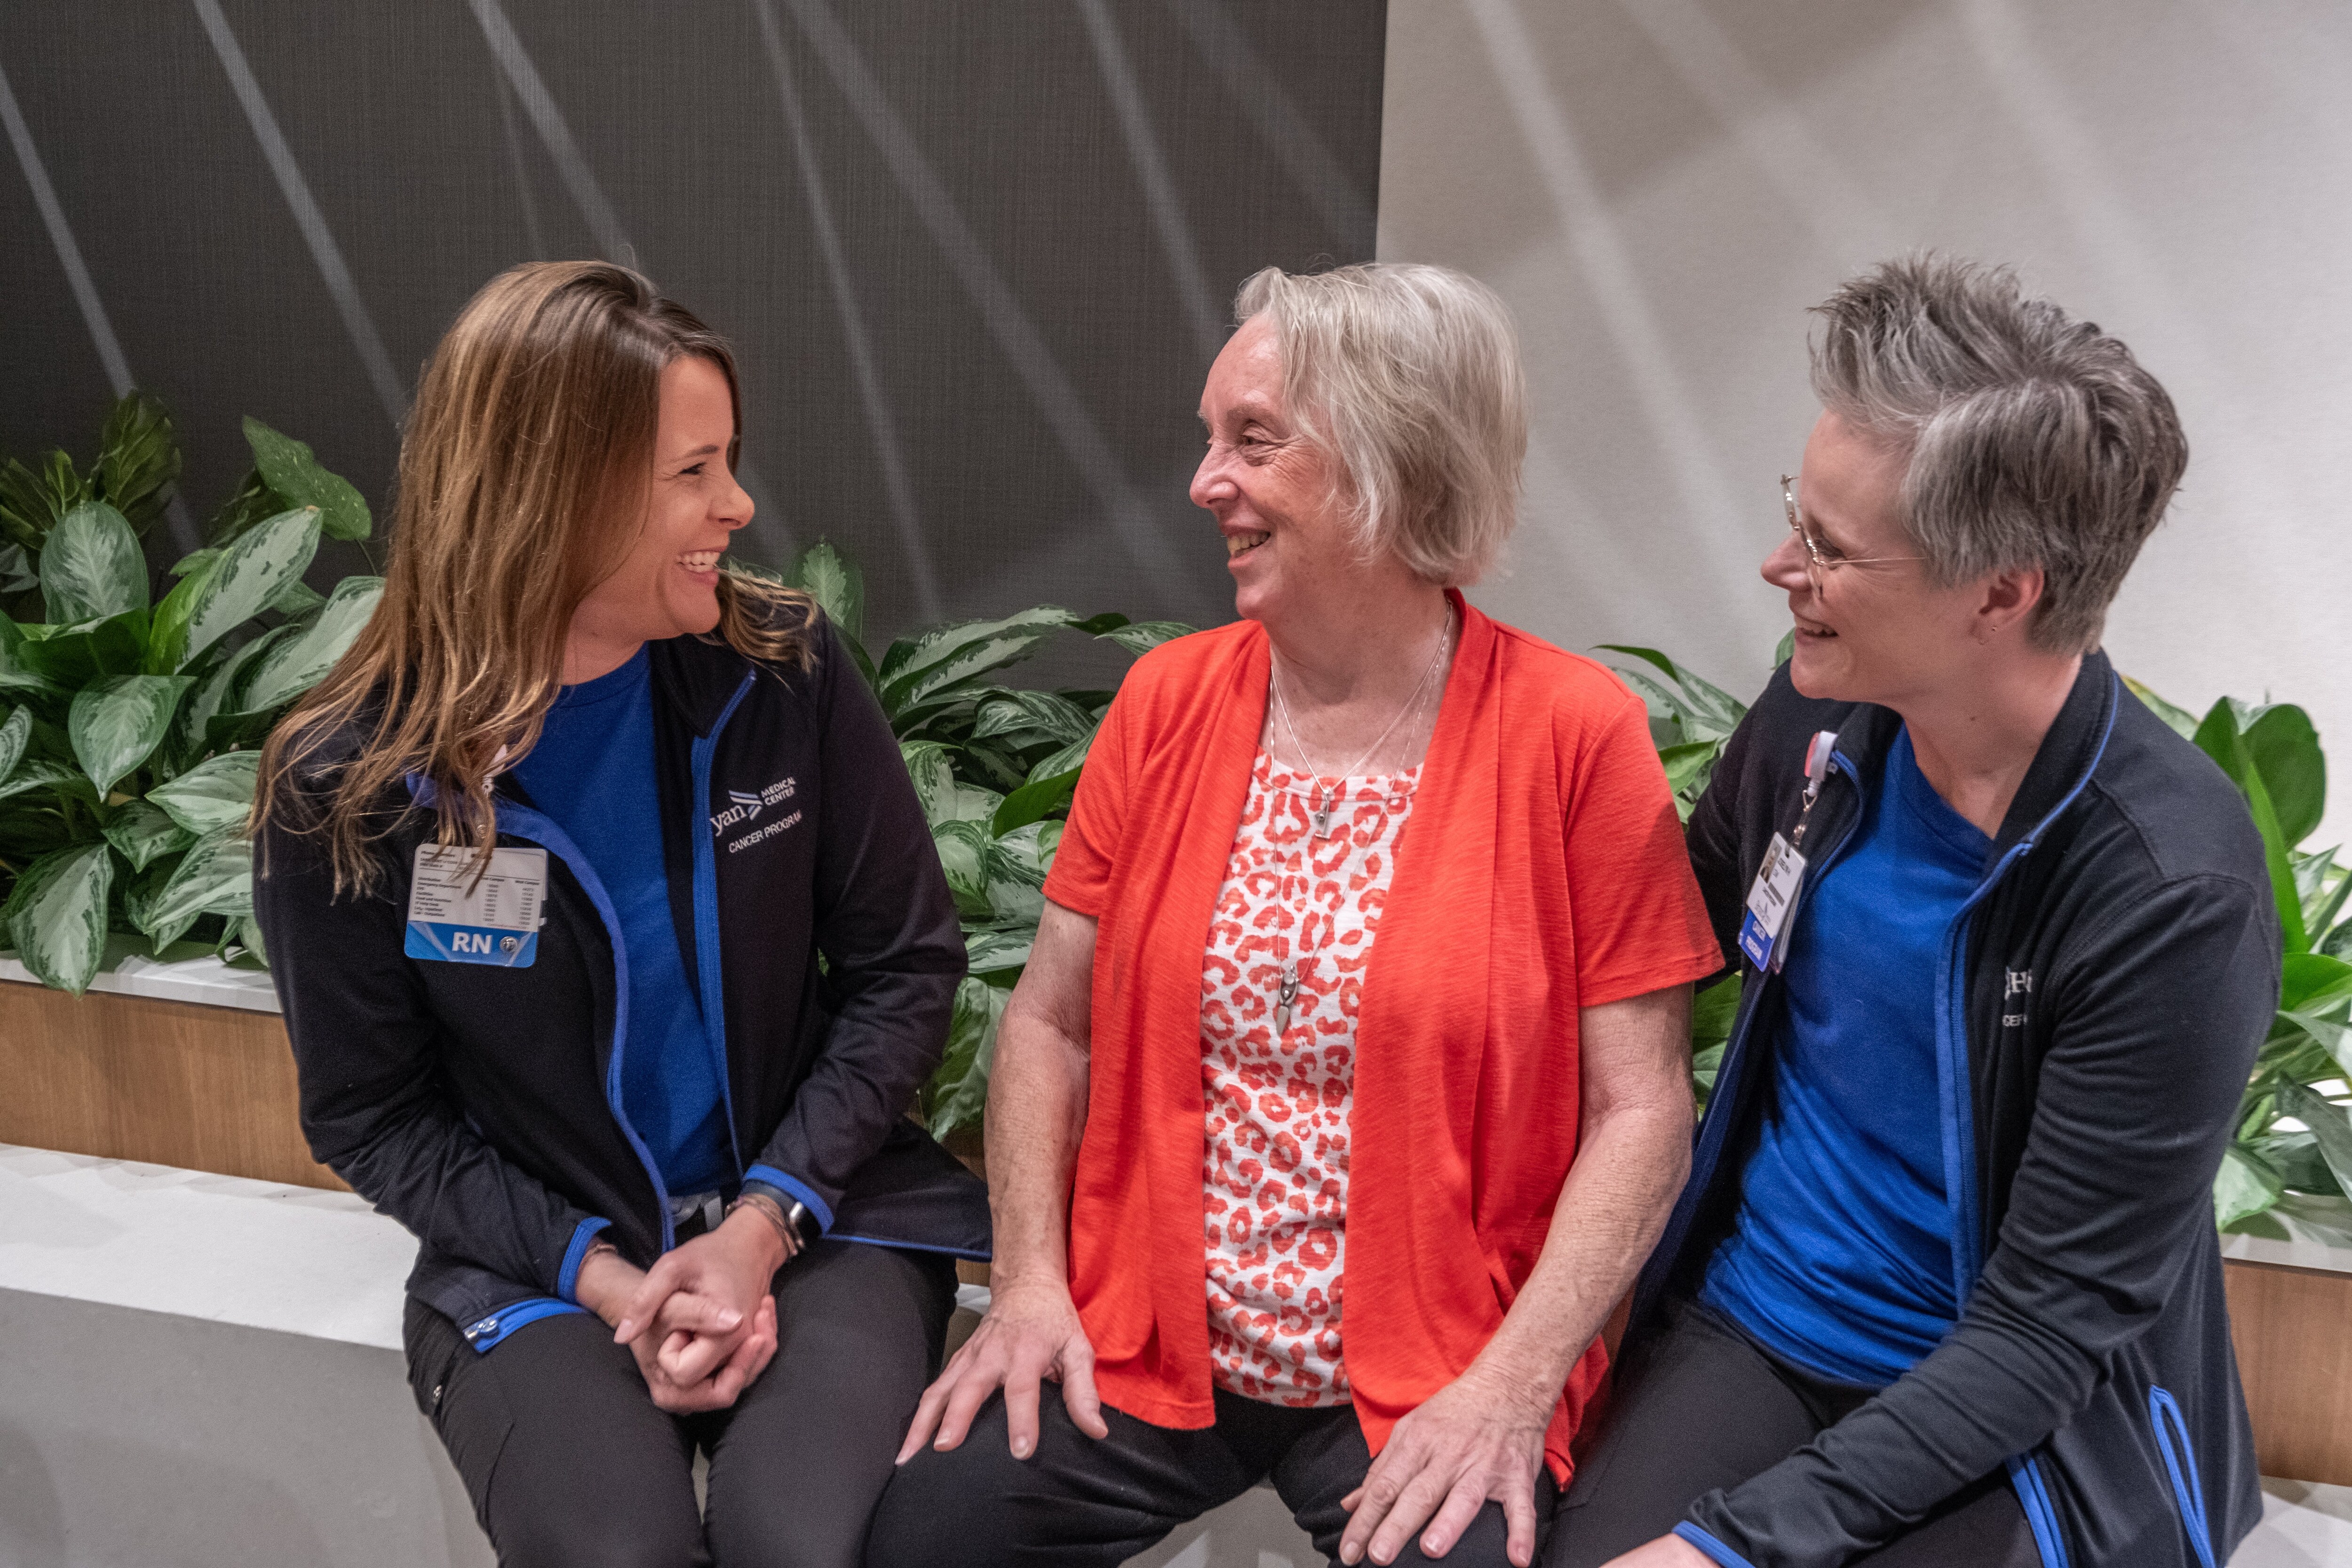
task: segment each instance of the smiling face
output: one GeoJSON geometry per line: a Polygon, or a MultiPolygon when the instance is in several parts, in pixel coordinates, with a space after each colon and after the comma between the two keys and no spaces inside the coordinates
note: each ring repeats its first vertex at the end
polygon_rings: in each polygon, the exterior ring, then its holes
{"type": "Polygon", "coordinates": [[[1899,523],[1899,497],[1907,460],[1825,411],[1808,441],[1795,490],[1801,520],[1827,557],[1845,563],[1809,572],[1805,546],[1793,533],[1787,534],[1761,564],[1765,579],[1787,592],[1796,628],[1790,676],[1799,691],[1811,698],[1878,703],[1901,709],[1972,666],[1988,590],[1984,583],[1969,583],[1941,588],[1931,585],[1918,551],[1899,523]]]}
{"type": "Polygon", "coordinates": [[[567,684],[619,666],[644,642],[709,632],[719,623],[717,564],[733,532],[750,521],[754,508],[728,465],[735,433],[733,398],[724,373],[709,360],[689,354],[671,362],[661,373],[658,418],[645,517],[619,564],[592,589],[572,615],[571,642],[578,652],[593,644],[590,662],[604,667],[583,674],[567,659],[567,684]]]}
{"type": "Polygon", "coordinates": [[[1264,622],[1277,616],[1334,575],[1361,570],[1355,540],[1336,494],[1334,464],[1300,432],[1285,402],[1285,376],[1270,318],[1262,314],[1244,324],[1222,351],[1210,370],[1200,409],[1209,445],[1190,489],[1191,500],[1213,514],[1227,548],[1238,616],[1264,622]]]}

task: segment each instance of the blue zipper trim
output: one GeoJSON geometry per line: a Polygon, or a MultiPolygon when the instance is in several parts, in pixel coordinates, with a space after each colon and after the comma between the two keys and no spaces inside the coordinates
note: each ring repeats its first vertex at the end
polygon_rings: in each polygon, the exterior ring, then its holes
{"type": "Polygon", "coordinates": [[[598,1217],[591,1217],[581,1222],[575,1230],[564,1256],[558,1276],[557,1295],[566,1302],[576,1302],[576,1286],[578,1274],[589,1247],[596,1235],[609,1226],[610,1221],[598,1217]]]}
{"type": "Polygon", "coordinates": [[[1966,1024],[1967,927],[1970,914],[2087,787],[2111,739],[2121,690],[2119,679],[2112,675],[2105,720],[2093,757],[2063,797],[2003,856],[1956,912],[1948,932],[1938,976],[1937,1026],[1938,1043],[1939,1105],[1946,1122],[1944,1142],[1947,1195],[1954,1226],[1954,1282],[1956,1301],[1965,1303],[1983,1267],[1974,1141],[1972,1084],[1966,1024]]]}
{"type": "MultiPolygon", "coordinates": [[[[623,1107],[621,1089],[627,1021],[628,984],[626,949],[614,904],[584,854],[561,827],[542,813],[509,801],[498,805],[498,832],[530,840],[561,858],[583,886],[606,931],[613,954],[614,976],[614,1017],[605,1093],[609,1109],[656,1190],[663,1254],[677,1245],[666,1184],[649,1151],[631,1124],[623,1107]]],[[[429,810],[435,806],[437,791],[430,780],[412,773],[407,781],[413,796],[429,810]]]]}
{"type": "Polygon", "coordinates": [[[2069,1568],[2063,1531],[2036,1459],[2031,1455],[2011,1457],[2005,1462],[2013,1490],[2018,1496],[2044,1568],[2069,1568]]]}
{"type": "Polygon", "coordinates": [[[716,747],[725,728],[754,684],[757,675],[747,672],[706,735],[698,738],[691,746],[694,923],[698,990],[706,1039],[714,1057],[727,1128],[730,1151],[739,1177],[748,1173],[737,1133],[727,1050],[715,856],[716,831],[709,826],[711,777],[716,747]]]}
{"type": "Polygon", "coordinates": [[[745,1183],[758,1182],[775,1187],[788,1194],[805,1206],[818,1219],[821,1232],[829,1233],[835,1221],[834,1210],[815,1191],[800,1179],[766,1163],[756,1163],[744,1173],[745,1183]]]}
{"type": "Polygon", "coordinates": [[[2216,1561],[2199,1471],[2184,1416],[2174,1396],[2165,1387],[2151,1385],[2149,1396],[2149,1415],[2158,1446],[2163,1458],[2184,1528],[2201,1568],[2215,1568],[2216,1561]]]}
{"type": "Polygon", "coordinates": [[[1755,1568],[1750,1562],[1702,1528],[1687,1521],[1675,1524],[1673,1533],[1696,1548],[1723,1568],[1755,1568]]]}
{"type": "MultiPolygon", "coordinates": [[[[1678,1255],[1696,1211],[1698,1198],[1712,1179],[1747,1070],[1749,1039],[1755,1017],[1776,977],[1767,971],[1753,986],[1745,986],[1708,1104],[1699,1126],[1689,1174],[1658,1244],[1653,1248],[1653,1259],[1670,1259],[1678,1255]]],[[[1800,906],[1851,841],[1861,814],[1858,802],[1856,812],[1818,865],[1809,865],[1797,898],[1800,906]]],[[[1829,772],[1843,772],[1849,784],[1859,786],[1859,772],[1844,752],[1832,751],[1829,772]]],[[[1637,1311],[1647,1305],[1647,1295],[1637,1279],[1637,1311]]],[[[1793,940],[1794,910],[1780,940],[1793,940]]]]}
{"type": "Polygon", "coordinates": [[[626,950],[615,909],[590,861],[562,829],[541,813],[509,803],[499,804],[500,832],[514,831],[516,836],[533,838],[563,860],[580,882],[606,929],[613,953],[614,978],[614,1024],[605,1089],[608,1105],[656,1190],[661,1226],[661,1249],[665,1254],[676,1246],[667,1190],[655,1160],[626,1116],[622,1098],[629,994],[626,950]]]}
{"type": "Polygon", "coordinates": [[[586,1309],[575,1303],[540,1296],[518,1301],[467,1326],[462,1332],[476,1354],[486,1353],[521,1328],[551,1316],[586,1313],[586,1309]]]}
{"type": "Polygon", "coordinates": [[[827,1238],[844,1242],[878,1246],[895,1249],[944,1255],[962,1259],[982,1262],[991,1261],[992,1255],[989,1252],[914,1242],[895,1238],[844,1233],[827,1238]]]}

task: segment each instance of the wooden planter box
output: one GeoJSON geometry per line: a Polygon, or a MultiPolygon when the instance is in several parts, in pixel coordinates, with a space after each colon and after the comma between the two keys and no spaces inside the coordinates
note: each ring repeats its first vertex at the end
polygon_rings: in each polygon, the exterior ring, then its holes
{"type": "MultiPolygon", "coordinates": [[[[310,1158],[298,1125],[296,1076],[286,1034],[266,976],[225,969],[210,960],[163,966],[129,959],[100,976],[100,988],[79,999],[29,984],[10,960],[0,964],[0,1142],[338,1190],[343,1184],[310,1158]],[[180,998],[215,995],[230,1005],[180,998]]],[[[2352,1487],[2352,1248],[2231,1237],[2225,1270],[2235,1344],[2263,1475],[2352,1487]]],[[[984,1174],[984,1155],[975,1133],[950,1140],[954,1151],[984,1174]]],[[[967,1282],[986,1283],[985,1265],[961,1266],[967,1282]]]]}
{"type": "Polygon", "coordinates": [[[79,999],[33,984],[11,959],[0,965],[0,1142],[167,1165],[339,1191],[345,1184],[310,1157],[298,1123],[296,1074],[287,1036],[266,976],[230,969],[208,958],[167,966],[131,958],[112,966],[89,994],[79,999]],[[176,999],[173,994],[236,998],[228,1005],[176,999]]]}

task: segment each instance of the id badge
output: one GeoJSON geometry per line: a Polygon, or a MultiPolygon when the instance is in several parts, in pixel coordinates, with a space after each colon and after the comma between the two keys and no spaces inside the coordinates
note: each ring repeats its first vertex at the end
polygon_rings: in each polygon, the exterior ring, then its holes
{"type": "Polygon", "coordinates": [[[547,878],[547,851],[541,848],[498,847],[492,850],[488,867],[477,879],[478,854],[472,848],[425,844],[415,854],[404,952],[408,958],[522,968],[533,963],[547,878]]]}
{"type": "Polygon", "coordinates": [[[1759,970],[1778,968],[1777,960],[1807,862],[1783,835],[1775,834],[1748,896],[1738,936],[1739,950],[1759,970]]]}

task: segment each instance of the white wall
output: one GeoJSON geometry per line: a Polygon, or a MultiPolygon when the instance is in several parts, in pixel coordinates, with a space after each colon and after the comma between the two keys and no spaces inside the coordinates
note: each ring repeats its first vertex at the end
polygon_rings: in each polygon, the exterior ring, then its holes
{"type": "MultiPolygon", "coordinates": [[[[1489,611],[1571,647],[1628,641],[1660,646],[1745,698],[1759,684],[1788,616],[1753,567],[1784,529],[1775,477],[1794,467],[1816,409],[1805,384],[1805,310],[1845,275],[1902,248],[1926,245],[2021,266],[2029,286],[2123,337],[2178,400],[2193,451],[2186,486],[2115,606],[2107,645],[2122,668],[2187,707],[2226,694],[2301,702],[2336,747],[2338,776],[2352,781],[2352,6],[2336,0],[1391,0],[1378,254],[1459,266],[1500,288],[1520,315],[1536,395],[1527,503],[1513,570],[1475,594],[1489,611]]],[[[2352,788],[2340,788],[2318,844],[2352,831],[2352,788]]]]}

